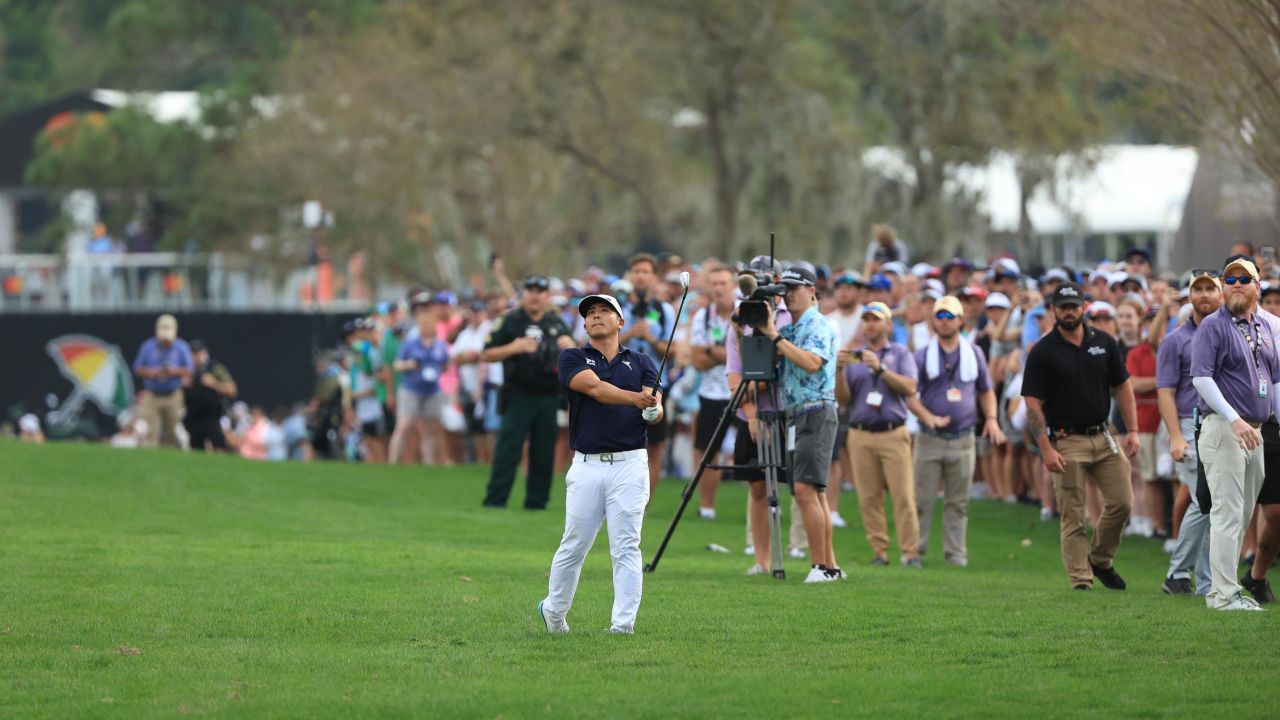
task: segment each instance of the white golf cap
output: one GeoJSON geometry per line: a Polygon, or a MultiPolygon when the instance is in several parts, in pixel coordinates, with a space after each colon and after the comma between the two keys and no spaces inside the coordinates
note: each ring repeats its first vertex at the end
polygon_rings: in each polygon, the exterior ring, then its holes
{"type": "Polygon", "coordinates": [[[1005,294],[997,292],[993,292],[987,299],[985,305],[988,308],[996,308],[1011,309],[1011,304],[1010,300],[1005,294]]]}
{"type": "Polygon", "coordinates": [[[1019,265],[1013,258],[1003,257],[995,260],[993,264],[993,268],[1000,270],[1007,274],[1021,275],[1021,270],[1019,265]]]}
{"type": "Polygon", "coordinates": [[[904,263],[897,261],[893,261],[882,264],[880,268],[880,273],[892,273],[902,277],[906,276],[908,274],[907,269],[904,263]]]}
{"type": "Polygon", "coordinates": [[[581,316],[585,317],[591,306],[600,303],[607,303],[620,317],[624,316],[621,307],[617,299],[610,295],[597,294],[588,296],[582,299],[578,305],[578,310],[581,316]]]}
{"type": "Polygon", "coordinates": [[[927,276],[935,270],[936,268],[928,263],[924,262],[919,262],[912,266],[911,270],[911,274],[915,275],[922,278],[927,276]]]}

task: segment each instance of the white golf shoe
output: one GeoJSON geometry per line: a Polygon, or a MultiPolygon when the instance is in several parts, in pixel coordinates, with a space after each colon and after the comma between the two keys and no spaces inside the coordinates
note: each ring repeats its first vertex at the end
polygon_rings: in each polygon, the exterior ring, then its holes
{"type": "Polygon", "coordinates": [[[745,571],[745,574],[749,576],[762,575],[769,574],[769,570],[758,563],[757,563],[745,571]]]}
{"type": "Polygon", "coordinates": [[[848,526],[847,521],[843,518],[839,512],[833,512],[829,514],[833,528],[845,528],[848,526]]]}
{"type": "Polygon", "coordinates": [[[789,552],[789,556],[794,559],[802,559],[806,557],[807,553],[805,549],[796,548],[792,548],[789,552]]]}
{"type": "Polygon", "coordinates": [[[569,627],[566,621],[563,617],[557,617],[544,607],[545,600],[540,600],[537,605],[537,611],[544,624],[546,631],[550,634],[560,634],[569,632],[569,627]]]}
{"type": "Polygon", "coordinates": [[[825,570],[814,566],[810,571],[803,582],[807,584],[812,583],[836,582],[839,578],[827,574],[825,570]]]}
{"type": "Polygon", "coordinates": [[[1261,612],[1266,611],[1254,599],[1241,594],[1237,594],[1230,603],[1217,609],[1221,611],[1244,611],[1261,612]]]}

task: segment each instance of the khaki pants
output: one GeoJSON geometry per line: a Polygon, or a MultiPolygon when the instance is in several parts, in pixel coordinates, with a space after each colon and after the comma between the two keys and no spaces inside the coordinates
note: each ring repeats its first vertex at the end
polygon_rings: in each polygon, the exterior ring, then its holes
{"type": "Polygon", "coordinates": [[[1260,446],[1249,452],[1240,448],[1229,424],[1218,414],[1210,414],[1202,423],[1198,449],[1212,497],[1209,536],[1209,563],[1211,571],[1211,587],[1205,601],[1210,608],[1225,607],[1243,590],[1237,580],[1239,552],[1264,478],[1264,448],[1260,446]]]}
{"type": "Polygon", "coordinates": [[[179,444],[175,430],[176,426],[181,422],[184,408],[183,392],[178,391],[165,396],[158,396],[149,391],[143,391],[139,401],[139,413],[147,425],[147,432],[143,442],[143,447],[153,448],[162,445],[166,447],[178,448],[179,444]]]}
{"type": "Polygon", "coordinates": [[[889,544],[884,506],[884,496],[886,489],[892,499],[898,543],[904,560],[918,558],[920,544],[911,452],[911,438],[904,426],[888,432],[874,433],[851,429],[847,437],[861,514],[869,544],[877,556],[887,556],[889,544]]]}
{"type": "Polygon", "coordinates": [[[1078,435],[1055,440],[1054,445],[1065,461],[1065,473],[1051,473],[1061,520],[1061,551],[1064,567],[1072,584],[1092,584],[1093,576],[1090,562],[1101,568],[1111,568],[1121,539],[1122,532],[1132,510],[1133,498],[1130,481],[1131,467],[1129,460],[1119,448],[1118,439],[1114,453],[1106,435],[1089,436],[1078,435]],[[1092,478],[1101,496],[1103,507],[1091,544],[1085,531],[1085,478],[1092,478]]]}
{"type": "Polygon", "coordinates": [[[915,477],[915,496],[918,509],[920,555],[925,554],[931,531],[933,512],[940,487],[944,496],[943,519],[943,545],[944,559],[948,564],[967,565],[967,546],[966,542],[969,493],[973,480],[975,461],[975,438],[971,432],[958,439],[947,439],[922,432],[916,438],[914,467],[915,477]]]}

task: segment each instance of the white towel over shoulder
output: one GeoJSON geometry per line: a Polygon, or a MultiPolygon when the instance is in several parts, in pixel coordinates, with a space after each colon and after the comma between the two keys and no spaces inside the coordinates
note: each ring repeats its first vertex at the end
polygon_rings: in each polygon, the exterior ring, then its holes
{"type": "MultiPolygon", "coordinates": [[[[976,381],[978,374],[978,366],[975,349],[971,343],[961,339],[959,346],[959,360],[958,377],[960,382],[967,383],[976,381]]],[[[930,340],[926,350],[925,367],[927,377],[931,380],[936,379],[942,371],[942,354],[937,336],[930,340]]]]}

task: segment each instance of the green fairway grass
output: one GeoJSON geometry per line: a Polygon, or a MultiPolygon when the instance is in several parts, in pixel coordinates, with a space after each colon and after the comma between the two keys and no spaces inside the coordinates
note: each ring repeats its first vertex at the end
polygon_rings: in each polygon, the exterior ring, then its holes
{"type": "MultiPolygon", "coordinates": [[[[836,552],[851,577],[843,583],[802,585],[807,563],[794,561],[785,582],[743,575],[744,488],[726,484],[714,523],[686,517],[658,571],[647,577],[635,636],[606,636],[613,590],[604,532],[586,562],[568,636],[548,637],[534,611],[563,527],[563,482],[557,481],[548,513],[519,510],[521,487],[508,511],[480,508],[487,471],[476,467],[445,469],[254,463],[235,458],[0,441],[0,717],[24,718],[221,716],[242,717],[566,718],[781,717],[1277,717],[1280,711],[1280,609],[1259,613],[1212,613],[1199,598],[1170,598],[1158,590],[1168,562],[1157,541],[1125,538],[1115,565],[1129,583],[1128,592],[1071,592],[1059,561],[1056,524],[1038,523],[1035,508],[986,502],[971,506],[969,568],[943,567],[937,531],[923,569],[871,568],[854,498],[846,494],[843,513],[855,527],[836,531],[836,552]],[[705,550],[712,542],[731,548],[729,556],[705,550]]],[[[668,481],[657,492],[644,527],[647,561],[678,504],[681,483],[668,481]]]]}

